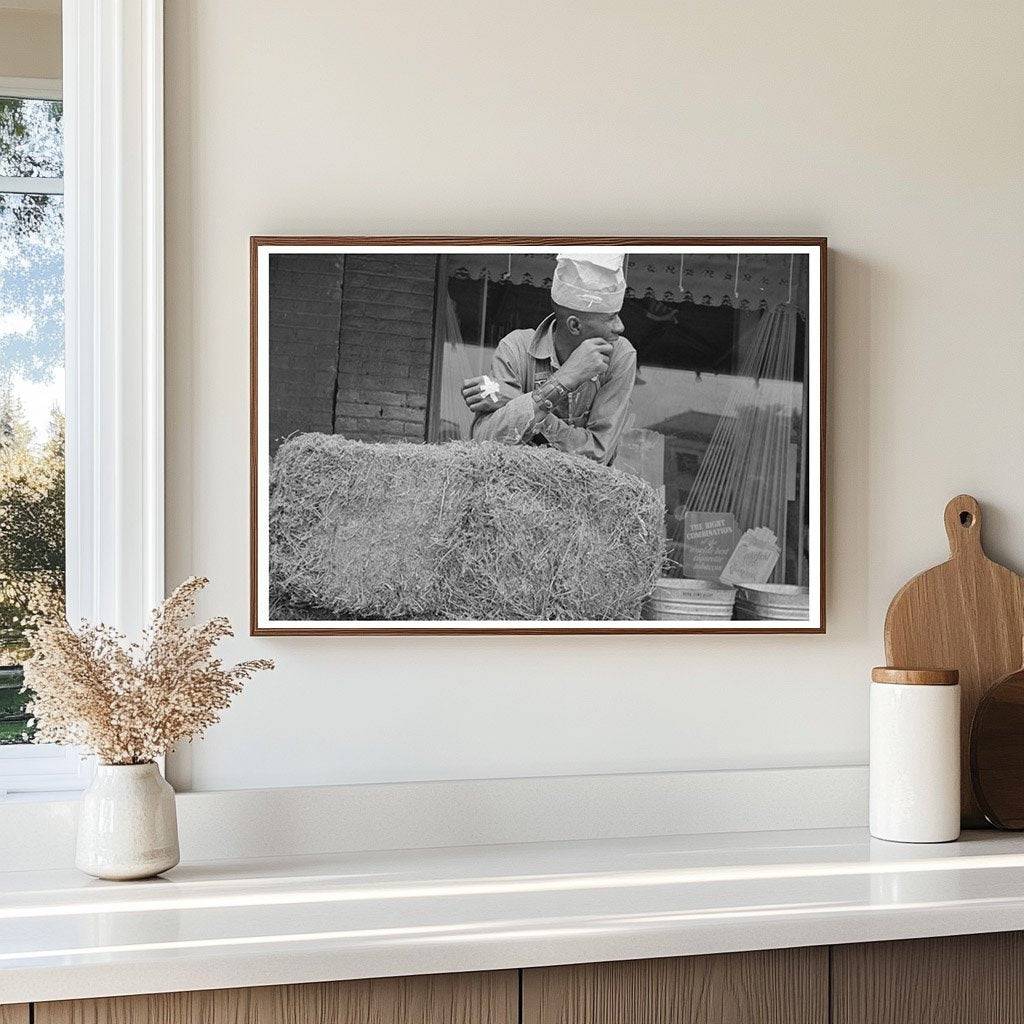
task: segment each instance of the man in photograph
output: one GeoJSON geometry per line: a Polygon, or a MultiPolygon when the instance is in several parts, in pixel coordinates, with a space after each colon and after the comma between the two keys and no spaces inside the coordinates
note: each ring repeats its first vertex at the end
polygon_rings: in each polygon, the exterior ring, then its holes
{"type": "Polygon", "coordinates": [[[475,417],[470,434],[475,441],[492,440],[507,444],[545,445],[607,465],[613,463],[625,422],[636,373],[636,352],[625,336],[620,313],[625,291],[621,254],[602,252],[559,253],[551,287],[553,312],[535,329],[516,329],[501,339],[494,354],[490,374],[463,381],[462,396],[475,417]]]}

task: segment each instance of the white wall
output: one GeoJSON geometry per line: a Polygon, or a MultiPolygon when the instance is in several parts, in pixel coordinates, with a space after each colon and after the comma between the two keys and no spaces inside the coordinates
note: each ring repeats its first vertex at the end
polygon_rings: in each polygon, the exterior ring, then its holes
{"type": "Polygon", "coordinates": [[[1024,341],[1022,331],[1024,92],[1024,7],[1018,3],[864,2],[665,3],[312,0],[300,5],[268,0],[167,1],[168,477],[169,583],[197,570],[214,579],[205,610],[229,613],[242,632],[247,619],[247,237],[254,233],[827,234],[831,240],[828,633],[825,637],[690,637],[238,639],[230,654],[273,656],[278,671],[252,684],[222,723],[192,753],[196,789],[560,773],[859,763],[866,759],[866,680],[880,659],[882,618],[890,595],[910,574],[946,557],[941,513],[948,497],[967,490],[983,501],[989,553],[1024,569],[1024,341]]]}

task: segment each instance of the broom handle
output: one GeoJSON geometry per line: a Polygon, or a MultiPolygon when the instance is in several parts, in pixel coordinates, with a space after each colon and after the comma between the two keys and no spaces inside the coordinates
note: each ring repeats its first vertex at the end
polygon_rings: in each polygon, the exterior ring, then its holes
{"type": "Polygon", "coordinates": [[[479,341],[480,373],[483,376],[489,368],[486,364],[485,359],[485,334],[488,298],[488,285],[489,275],[488,270],[485,266],[482,279],[483,283],[482,294],[479,341]]]}

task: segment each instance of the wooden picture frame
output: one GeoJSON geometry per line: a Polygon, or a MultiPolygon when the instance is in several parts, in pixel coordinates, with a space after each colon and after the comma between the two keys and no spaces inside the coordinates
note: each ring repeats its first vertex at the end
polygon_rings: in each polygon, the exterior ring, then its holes
{"type": "MultiPolygon", "coordinates": [[[[825,494],[827,395],[827,241],[824,237],[429,236],[253,236],[250,240],[250,633],[255,636],[429,635],[434,634],[735,634],[824,633],[826,629],[826,507],[825,494]],[[685,258],[737,257],[735,275],[725,272],[738,303],[747,303],[741,296],[743,258],[764,256],[763,264],[777,267],[777,257],[789,256],[789,300],[781,299],[779,305],[793,304],[795,258],[806,257],[805,333],[802,382],[792,378],[791,390],[800,382],[804,396],[799,428],[803,435],[799,471],[792,469],[793,445],[788,445],[787,478],[798,472],[802,500],[801,543],[793,557],[807,574],[807,620],[684,621],[639,619],[624,621],[531,620],[433,620],[429,621],[277,619],[270,614],[268,509],[271,432],[269,275],[271,256],[335,254],[341,256],[437,254],[438,276],[446,258],[489,259],[501,255],[537,257],[573,248],[621,250],[628,256],[679,259],[679,291],[683,294],[685,258]]],[[[425,373],[435,385],[441,372],[440,346],[434,341],[425,373]]],[[[437,430],[437,402],[428,397],[424,431],[437,430]]],[[[336,375],[330,421],[334,434],[339,388],[336,375]]],[[[435,280],[433,318],[436,330],[441,279],[435,280]]],[[[715,300],[706,292],[698,304],[715,306],[715,300]]],[[[338,343],[340,353],[343,333],[339,314],[338,343]]],[[[486,312],[479,313],[483,338],[486,312]]],[[[789,479],[785,508],[793,486],[789,479]]],[[[785,295],[784,280],[776,283],[785,295]]],[[[719,304],[728,304],[726,291],[719,304]]]]}

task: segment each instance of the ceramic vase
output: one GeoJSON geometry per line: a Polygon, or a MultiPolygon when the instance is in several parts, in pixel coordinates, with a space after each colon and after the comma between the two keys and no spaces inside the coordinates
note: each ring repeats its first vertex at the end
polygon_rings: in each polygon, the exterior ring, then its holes
{"type": "Polygon", "coordinates": [[[114,880],[127,880],[151,877],[169,869],[179,862],[179,850],[174,791],[162,776],[156,764],[151,762],[137,765],[98,765],[92,783],[81,798],[76,855],[76,865],[82,871],[98,878],[114,880]]]}

